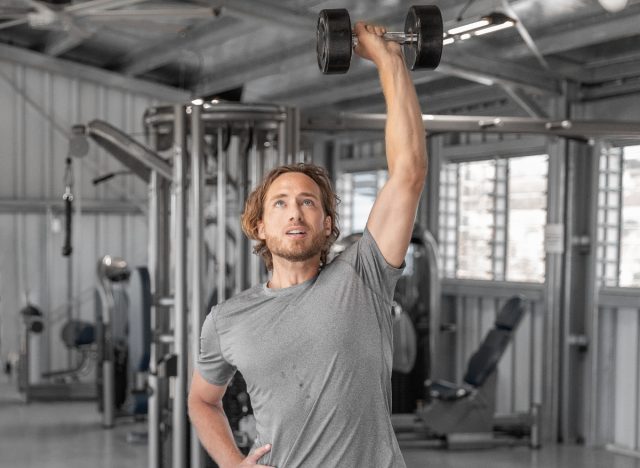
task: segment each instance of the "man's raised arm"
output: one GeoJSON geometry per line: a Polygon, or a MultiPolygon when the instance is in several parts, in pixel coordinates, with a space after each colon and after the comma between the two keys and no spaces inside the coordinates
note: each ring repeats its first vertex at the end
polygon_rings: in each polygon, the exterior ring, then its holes
{"type": "Polygon", "coordinates": [[[415,89],[398,44],[380,38],[385,31],[383,27],[356,23],[355,30],[358,40],[358,45],[355,50],[357,54],[374,62],[378,69],[387,109],[387,118],[385,130],[385,142],[389,176],[388,180],[378,195],[367,222],[367,227],[388,263],[397,267],[402,264],[410,241],[417,208],[427,173],[427,160],[424,124],[415,89]]]}

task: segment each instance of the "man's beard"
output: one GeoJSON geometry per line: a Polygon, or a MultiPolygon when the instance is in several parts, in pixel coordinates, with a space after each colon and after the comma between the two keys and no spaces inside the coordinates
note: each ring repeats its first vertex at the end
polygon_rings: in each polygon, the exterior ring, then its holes
{"type": "Polygon", "coordinates": [[[276,256],[292,262],[301,262],[306,261],[320,254],[326,242],[326,239],[322,232],[314,234],[312,237],[296,242],[292,242],[276,237],[268,237],[265,239],[267,246],[273,257],[276,256]]]}

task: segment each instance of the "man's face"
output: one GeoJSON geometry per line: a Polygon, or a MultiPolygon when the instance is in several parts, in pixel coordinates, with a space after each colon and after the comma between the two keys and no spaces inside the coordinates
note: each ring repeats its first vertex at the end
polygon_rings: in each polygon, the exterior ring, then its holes
{"type": "Polygon", "coordinates": [[[325,215],[321,200],[321,192],[319,186],[309,177],[302,173],[292,172],[283,174],[274,180],[266,194],[263,210],[263,218],[258,223],[258,232],[259,238],[266,241],[267,247],[274,257],[280,257],[286,260],[297,262],[309,260],[320,253],[328,237],[331,233],[331,217],[325,215]]]}

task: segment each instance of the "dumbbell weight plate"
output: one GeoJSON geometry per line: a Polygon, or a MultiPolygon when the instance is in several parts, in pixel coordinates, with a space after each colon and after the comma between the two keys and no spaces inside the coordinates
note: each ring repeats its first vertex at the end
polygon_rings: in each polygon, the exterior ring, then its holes
{"type": "Polygon", "coordinates": [[[404,45],[404,52],[406,64],[411,70],[420,69],[435,69],[439,64],[441,57],[443,45],[443,24],[442,17],[439,7],[432,5],[426,5],[424,6],[413,6],[410,8],[406,18],[404,32],[407,34],[417,34],[417,42],[404,45]]]}
{"type": "Polygon", "coordinates": [[[347,9],[326,9],[321,11],[318,19],[317,32],[317,57],[319,67],[323,74],[333,74],[346,73],[349,69],[352,53],[352,34],[350,17],[347,9]]]}

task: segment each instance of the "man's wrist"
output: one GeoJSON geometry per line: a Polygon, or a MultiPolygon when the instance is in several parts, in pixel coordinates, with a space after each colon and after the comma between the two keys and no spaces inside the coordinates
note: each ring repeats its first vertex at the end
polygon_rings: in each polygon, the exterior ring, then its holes
{"type": "Polygon", "coordinates": [[[377,68],[382,72],[387,71],[392,71],[407,68],[402,53],[392,53],[386,54],[379,59],[376,64],[377,68]]]}

